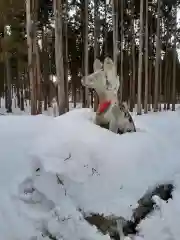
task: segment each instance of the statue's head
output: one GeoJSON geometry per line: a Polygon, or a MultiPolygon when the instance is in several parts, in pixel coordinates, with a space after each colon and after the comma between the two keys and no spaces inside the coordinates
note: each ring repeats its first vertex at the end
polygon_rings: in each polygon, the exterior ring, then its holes
{"type": "Polygon", "coordinates": [[[107,57],[104,61],[104,64],[101,63],[100,60],[96,59],[94,62],[93,66],[94,70],[94,73],[91,74],[82,78],[81,83],[82,81],[82,85],[92,89],[92,88],[96,90],[97,94],[99,92],[114,91],[116,94],[119,88],[119,77],[116,75],[115,68],[114,64],[111,58],[107,57]],[[103,64],[103,68],[102,66],[103,64]]]}
{"type": "Polygon", "coordinates": [[[96,59],[94,62],[93,66],[94,72],[91,74],[87,76],[84,76],[81,81],[83,86],[87,87],[91,89],[95,89],[97,92],[98,93],[100,91],[105,91],[106,87],[106,77],[104,72],[102,68],[102,62],[101,64],[100,60],[96,59]]]}

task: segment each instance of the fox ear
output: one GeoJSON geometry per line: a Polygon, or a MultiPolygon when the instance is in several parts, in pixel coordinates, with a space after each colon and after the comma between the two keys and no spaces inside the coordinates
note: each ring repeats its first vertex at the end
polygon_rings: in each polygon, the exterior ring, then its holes
{"type": "Polygon", "coordinates": [[[102,64],[99,59],[95,59],[93,66],[93,68],[94,72],[95,72],[102,69],[102,64]]]}

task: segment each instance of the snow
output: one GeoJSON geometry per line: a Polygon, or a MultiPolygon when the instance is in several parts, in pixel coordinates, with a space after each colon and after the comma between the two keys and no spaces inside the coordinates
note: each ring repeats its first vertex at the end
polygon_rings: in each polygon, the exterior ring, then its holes
{"type": "Polygon", "coordinates": [[[180,231],[178,224],[180,220],[180,209],[179,205],[180,195],[180,164],[179,160],[180,152],[179,144],[180,140],[180,111],[172,112],[150,113],[146,115],[138,116],[133,115],[134,120],[137,127],[137,132],[117,135],[93,124],[94,114],[90,109],[75,109],[59,117],[54,118],[49,116],[0,116],[0,142],[1,146],[0,171],[1,202],[0,207],[0,239],[13,240],[36,240],[50,239],[46,236],[50,233],[58,239],[72,240],[101,240],[111,239],[99,233],[96,228],[89,225],[83,218],[78,209],[82,209],[85,213],[92,212],[102,213],[109,215],[123,216],[127,219],[131,217],[132,209],[136,206],[137,202],[148,189],[159,183],[171,181],[176,185],[173,194],[173,199],[166,203],[156,198],[160,210],[157,210],[140,224],[140,234],[135,240],[145,239],[150,240],[156,239],[160,240],[179,239],[180,231]]]}
{"type": "MultiPolygon", "coordinates": [[[[12,113],[7,113],[7,109],[5,107],[5,100],[4,98],[0,98],[0,116],[3,115],[9,116],[16,115],[20,116],[25,115],[29,115],[31,113],[31,109],[29,100],[25,100],[24,103],[24,111],[21,111],[20,108],[17,107],[17,99],[15,95],[12,100],[12,113]]],[[[54,117],[58,116],[58,108],[57,103],[54,98],[52,101],[52,107],[50,107],[46,110],[48,111],[43,111],[43,115],[50,116],[54,116],[54,117]]],[[[74,109],[74,105],[73,102],[69,102],[69,108],[70,110],[74,109]]],[[[82,103],[78,102],[76,104],[76,108],[82,108],[82,103]]],[[[42,102],[42,107],[44,110],[44,106],[42,102]]]]}

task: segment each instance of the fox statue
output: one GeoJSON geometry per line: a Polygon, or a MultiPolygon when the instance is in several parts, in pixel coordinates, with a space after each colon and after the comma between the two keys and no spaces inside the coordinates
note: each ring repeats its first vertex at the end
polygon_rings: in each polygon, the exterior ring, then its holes
{"type": "Polygon", "coordinates": [[[88,87],[86,88],[94,89],[98,95],[99,99],[99,105],[96,113],[96,117],[95,121],[98,126],[104,127],[115,133],[122,134],[126,132],[136,132],[135,124],[128,110],[127,104],[123,103],[119,103],[117,95],[120,84],[119,83],[119,78],[116,74],[115,67],[113,61],[109,57],[105,58],[103,65],[98,59],[95,60],[93,65],[94,71],[93,73],[87,76],[83,77],[81,81],[83,86],[88,87]]]}

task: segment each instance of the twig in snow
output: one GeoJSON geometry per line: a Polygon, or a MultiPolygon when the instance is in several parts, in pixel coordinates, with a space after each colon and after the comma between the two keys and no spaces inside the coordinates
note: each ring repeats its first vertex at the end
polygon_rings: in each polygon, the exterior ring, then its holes
{"type": "Polygon", "coordinates": [[[71,153],[69,153],[69,156],[63,160],[65,161],[69,160],[71,157],[71,153]]]}
{"type": "Polygon", "coordinates": [[[62,222],[67,221],[71,219],[71,216],[67,216],[69,217],[65,217],[61,219],[62,222]]]}
{"type": "MultiPolygon", "coordinates": [[[[64,182],[62,181],[58,175],[57,173],[56,175],[57,179],[57,183],[63,186],[64,186],[64,182]]],[[[67,194],[67,192],[65,188],[64,187],[65,197],[67,194]]]]}
{"type": "Polygon", "coordinates": [[[63,182],[58,175],[57,173],[56,175],[57,179],[57,183],[63,185],[65,184],[63,182]]]}
{"type": "Polygon", "coordinates": [[[172,193],[174,189],[174,188],[173,184],[169,183],[171,184],[162,184],[158,186],[157,186],[151,191],[147,191],[143,196],[138,202],[138,206],[137,208],[133,210],[132,220],[127,220],[122,217],[113,216],[111,217],[106,217],[97,213],[92,213],[88,216],[83,215],[85,220],[91,224],[91,225],[95,225],[100,232],[104,234],[109,234],[112,239],[118,240],[122,240],[122,235],[121,231],[122,230],[124,236],[130,236],[138,235],[140,236],[138,231],[137,228],[141,220],[145,219],[149,214],[153,212],[156,205],[155,201],[153,200],[153,196],[157,196],[162,199],[162,200],[167,201],[171,198],[172,198],[172,193]],[[122,229],[121,229],[121,225],[122,225],[122,229]]]}
{"type": "Polygon", "coordinates": [[[42,234],[43,237],[47,237],[52,240],[57,240],[59,239],[55,236],[54,236],[46,229],[47,230],[43,233],[42,234]]]}
{"type": "Polygon", "coordinates": [[[93,175],[96,173],[99,177],[100,175],[96,169],[94,168],[92,168],[92,175],[93,175]]]}

